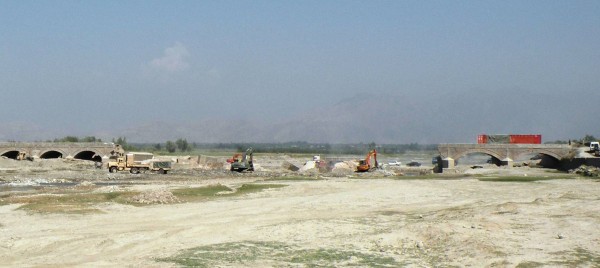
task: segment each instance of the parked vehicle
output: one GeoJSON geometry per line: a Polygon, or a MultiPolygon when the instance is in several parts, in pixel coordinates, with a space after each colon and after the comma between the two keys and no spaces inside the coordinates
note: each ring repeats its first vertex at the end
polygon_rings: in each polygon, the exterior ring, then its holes
{"type": "Polygon", "coordinates": [[[412,167],[417,167],[421,166],[421,163],[417,161],[414,161],[414,160],[406,164],[407,166],[412,167]]]}
{"type": "Polygon", "coordinates": [[[600,143],[598,142],[591,142],[590,145],[590,151],[593,155],[598,156],[600,156],[600,143]]]}
{"type": "Polygon", "coordinates": [[[388,165],[391,166],[401,166],[401,161],[396,160],[388,162],[388,165]]]}
{"type": "Polygon", "coordinates": [[[171,161],[163,161],[155,159],[152,153],[140,152],[130,152],[117,157],[112,159],[115,160],[108,162],[108,166],[109,172],[113,173],[119,171],[130,171],[130,173],[137,173],[149,171],[153,171],[161,174],[165,174],[172,169],[171,161]]]}

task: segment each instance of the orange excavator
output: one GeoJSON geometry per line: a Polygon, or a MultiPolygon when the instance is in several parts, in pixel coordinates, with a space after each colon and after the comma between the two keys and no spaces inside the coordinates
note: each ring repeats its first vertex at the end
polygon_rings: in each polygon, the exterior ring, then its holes
{"type": "Polygon", "coordinates": [[[241,153],[238,153],[234,154],[232,158],[227,159],[226,162],[229,163],[238,162],[241,158],[242,154],[241,153]]]}
{"type": "Polygon", "coordinates": [[[377,151],[374,149],[367,154],[365,160],[360,160],[356,170],[356,172],[365,172],[373,170],[374,168],[378,168],[377,155],[377,151]],[[374,166],[371,166],[371,157],[373,157],[374,161],[374,166]]]}

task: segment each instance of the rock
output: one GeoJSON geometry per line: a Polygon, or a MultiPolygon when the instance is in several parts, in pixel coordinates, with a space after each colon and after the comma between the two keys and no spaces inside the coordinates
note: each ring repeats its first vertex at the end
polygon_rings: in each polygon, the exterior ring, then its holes
{"type": "Polygon", "coordinates": [[[301,168],[299,168],[293,164],[287,161],[284,161],[281,166],[283,167],[281,168],[288,170],[293,171],[297,171],[301,168]]]}
{"type": "Polygon", "coordinates": [[[589,177],[600,177],[600,168],[589,166],[583,165],[575,169],[569,170],[569,173],[573,173],[589,177]]]}
{"type": "Polygon", "coordinates": [[[95,184],[89,181],[84,181],[78,184],[81,186],[92,186],[95,184]]]}

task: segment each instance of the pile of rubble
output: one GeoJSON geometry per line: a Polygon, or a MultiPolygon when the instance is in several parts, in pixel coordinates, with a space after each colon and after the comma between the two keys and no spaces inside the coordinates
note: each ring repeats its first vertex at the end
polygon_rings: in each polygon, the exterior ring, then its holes
{"type": "Polygon", "coordinates": [[[600,177],[600,168],[590,166],[583,165],[575,169],[569,170],[569,173],[573,173],[585,176],[592,177],[600,177]]]}
{"type": "Polygon", "coordinates": [[[176,203],[180,200],[171,193],[171,192],[166,189],[160,189],[158,190],[144,192],[135,196],[131,197],[130,201],[134,203],[147,204],[165,204],[176,203]]]}

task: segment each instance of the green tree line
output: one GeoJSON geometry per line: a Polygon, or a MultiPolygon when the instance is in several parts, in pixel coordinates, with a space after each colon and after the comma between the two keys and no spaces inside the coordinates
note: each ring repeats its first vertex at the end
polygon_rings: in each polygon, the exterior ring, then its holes
{"type": "MultiPolygon", "coordinates": [[[[417,143],[401,144],[393,144],[359,143],[338,144],[324,143],[312,143],[301,141],[278,143],[190,143],[184,138],[179,138],[175,140],[171,140],[161,143],[129,143],[125,137],[112,138],[112,143],[119,144],[127,151],[145,151],[171,153],[181,153],[190,152],[196,150],[201,150],[205,151],[209,150],[224,151],[243,152],[249,147],[253,147],[255,153],[287,153],[310,154],[364,154],[370,150],[375,149],[380,153],[385,154],[402,154],[408,151],[428,151],[437,149],[437,144],[421,144],[417,143]]],[[[572,143],[585,145],[598,140],[595,136],[587,134],[583,137],[566,140],[560,140],[545,142],[547,144],[565,144],[572,143]]],[[[93,136],[78,137],[76,136],[66,136],[62,138],[57,138],[47,142],[102,142],[102,140],[93,136]]]]}
{"type": "MultiPolygon", "coordinates": [[[[209,150],[226,151],[243,152],[249,147],[253,147],[255,153],[287,153],[310,154],[363,154],[373,149],[377,149],[380,153],[387,154],[402,154],[408,151],[418,151],[435,150],[438,146],[434,144],[423,145],[418,143],[400,144],[377,144],[374,142],[369,143],[343,144],[319,143],[311,143],[302,141],[278,143],[190,143],[184,138],[179,138],[175,140],[171,140],[161,143],[129,143],[126,137],[118,137],[111,140],[112,143],[121,145],[125,151],[143,151],[173,153],[179,152],[181,153],[190,152],[194,150],[209,150]]],[[[74,136],[64,136],[66,137],[54,139],[53,142],[102,142],[102,140],[91,136],[82,138],[74,136]]]]}

